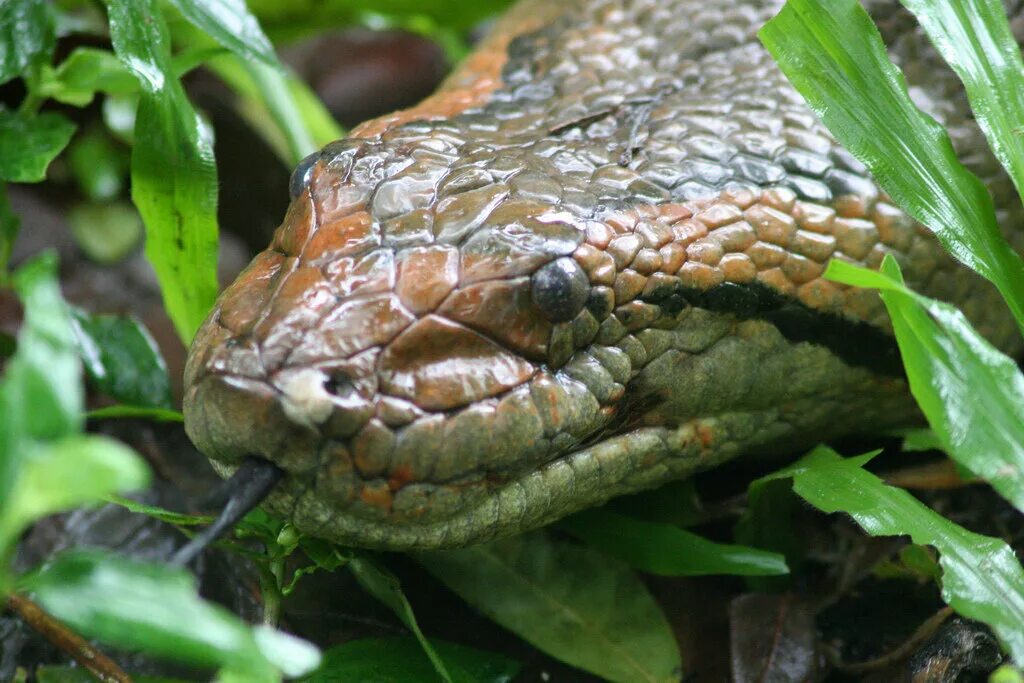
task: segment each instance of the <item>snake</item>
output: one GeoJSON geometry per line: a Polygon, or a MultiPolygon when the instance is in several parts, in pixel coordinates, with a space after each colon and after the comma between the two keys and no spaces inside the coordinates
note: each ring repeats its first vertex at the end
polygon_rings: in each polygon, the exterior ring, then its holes
{"type": "MultiPolygon", "coordinates": [[[[271,242],[223,292],[189,349],[183,406],[187,434],[224,477],[251,456],[272,461],[285,475],[264,504],[304,533],[356,547],[424,551],[470,545],[529,530],[591,506],[706,471],[740,456],[780,456],[843,435],[875,432],[919,421],[885,307],[876,292],[844,286],[822,276],[830,258],[875,269],[892,254],[916,291],[956,304],[989,341],[1008,352],[1021,352],[1017,328],[994,288],[947,255],[932,232],[897,207],[864,166],[829,133],[758,42],[757,30],[781,8],[776,0],[520,0],[431,97],[416,106],[368,121],[300,162],[290,180],[291,205],[271,242]]],[[[890,0],[867,4],[916,104],[947,128],[959,156],[993,193],[1001,228],[1019,248],[1023,216],[1013,186],[986,146],[961,87],[906,11],[890,0]]]]}

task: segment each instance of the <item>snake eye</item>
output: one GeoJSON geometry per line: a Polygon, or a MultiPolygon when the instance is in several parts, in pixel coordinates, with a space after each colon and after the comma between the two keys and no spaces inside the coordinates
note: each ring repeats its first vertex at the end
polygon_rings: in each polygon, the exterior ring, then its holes
{"type": "Polygon", "coordinates": [[[320,158],[320,152],[318,151],[307,156],[300,161],[292,173],[289,184],[289,190],[291,198],[294,199],[300,195],[305,189],[310,182],[313,167],[320,158]]]}
{"type": "Polygon", "coordinates": [[[588,278],[579,265],[572,258],[561,257],[541,267],[532,277],[532,300],[546,318],[555,323],[572,320],[582,309],[588,297],[590,288],[588,278]]]}

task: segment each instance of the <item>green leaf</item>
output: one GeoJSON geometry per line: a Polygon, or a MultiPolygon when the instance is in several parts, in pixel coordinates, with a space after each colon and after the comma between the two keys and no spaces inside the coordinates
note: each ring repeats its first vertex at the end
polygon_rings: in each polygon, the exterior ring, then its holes
{"type": "Polygon", "coordinates": [[[160,507],[142,503],[115,495],[108,495],[105,500],[109,503],[120,506],[131,512],[141,514],[173,525],[185,527],[207,525],[214,521],[214,517],[202,515],[196,515],[170,511],[160,507]]]}
{"type": "MultiPolygon", "coordinates": [[[[320,668],[304,679],[302,683],[361,683],[368,680],[377,683],[416,683],[437,680],[437,672],[415,639],[407,637],[392,637],[388,638],[353,640],[327,650],[320,668]]],[[[519,663],[499,654],[481,651],[458,644],[434,640],[433,645],[448,665],[454,683],[509,683],[521,669],[519,663]]]]}
{"type": "Polygon", "coordinates": [[[19,230],[20,220],[17,215],[13,213],[7,195],[5,185],[0,184],[0,283],[6,279],[6,273],[13,246],[19,230]]]}
{"type": "Polygon", "coordinates": [[[759,36],[788,78],[839,141],[867,166],[880,185],[905,211],[932,230],[953,256],[994,283],[1005,297],[1020,326],[1024,327],[1024,263],[1000,234],[989,190],[957,160],[951,141],[942,127],[912,104],[901,72],[890,62],[879,32],[857,0],[789,0],[780,13],[763,27],[759,36]]]}
{"type": "Polygon", "coordinates": [[[1024,571],[1010,547],[1002,540],[973,533],[936,513],[904,490],[889,486],[861,467],[872,455],[844,459],[828,447],[818,447],[795,464],[771,475],[765,479],[792,478],[794,491],[812,505],[827,513],[842,512],[849,514],[871,536],[909,535],[915,544],[933,546],[940,554],[939,563],[942,569],[942,597],[949,605],[966,617],[984,622],[990,626],[1016,661],[1024,659],[1024,571]]]}
{"type": "Polygon", "coordinates": [[[28,183],[44,181],[48,164],[68,145],[76,126],[62,115],[48,112],[37,115],[26,115],[0,110],[0,148],[3,152],[0,156],[0,180],[28,183]]]}
{"type": "MultiPolygon", "coordinates": [[[[58,287],[56,257],[51,253],[46,253],[24,265],[15,273],[13,281],[25,311],[25,319],[19,332],[17,354],[8,362],[0,391],[3,408],[0,412],[0,423],[9,433],[18,435],[18,443],[26,439],[43,441],[54,440],[79,432],[82,424],[81,412],[84,399],[81,384],[81,367],[72,331],[69,312],[58,287]]],[[[0,440],[0,454],[4,444],[0,440]]]]}
{"type": "Polygon", "coordinates": [[[135,126],[132,160],[132,196],[147,228],[146,254],[157,274],[167,311],[183,341],[188,343],[212,306],[218,290],[216,275],[217,247],[216,199],[217,183],[212,147],[207,131],[188,101],[180,82],[173,76],[166,25],[154,0],[108,0],[112,42],[119,57],[134,74],[142,86],[135,126]]]}
{"type": "Polygon", "coordinates": [[[1014,361],[990,345],[955,307],[918,295],[905,287],[897,262],[887,255],[880,272],[861,269],[839,261],[831,262],[825,277],[848,284],[879,289],[893,325],[912,392],[944,450],[958,463],[988,482],[1019,510],[1024,510],[1024,377],[1014,361]]]}
{"type": "Polygon", "coordinates": [[[1019,45],[1009,25],[1003,3],[999,0],[948,0],[941,2],[918,0],[902,0],[903,4],[914,14],[938,51],[956,72],[964,84],[974,117],[984,132],[994,153],[1009,173],[1020,193],[1024,187],[1024,137],[1020,133],[1020,125],[1024,118],[1024,66],[1019,45]]]}
{"type": "Polygon", "coordinates": [[[89,411],[85,414],[88,419],[113,419],[124,418],[147,419],[159,422],[184,422],[183,414],[178,410],[127,405],[121,405],[109,406],[89,411]]]}
{"type": "Polygon", "coordinates": [[[557,526],[603,552],[624,561],[634,568],[664,576],[697,576],[723,574],[751,576],[787,575],[788,570],[784,557],[778,554],[744,546],[716,543],[670,524],[638,520],[603,509],[594,509],[563,519],[557,526]]]}
{"type": "MultiPolygon", "coordinates": [[[[37,683],[96,683],[96,677],[88,671],[80,667],[47,665],[36,667],[34,674],[37,683]]],[[[136,683],[189,683],[183,679],[132,675],[132,680],[136,683]]]]}
{"type": "Polygon", "coordinates": [[[47,67],[42,73],[39,88],[39,94],[73,106],[84,107],[90,103],[97,92],[115,95],[127,95],[137,93],[140,88],[138,81],[129,69],[110,51],[89,47],[78,47],[55,69],[47,67]]]}
{"type": "Polygon", "coordinates": [[[593,550],[576,544],[556,541],[541,531],[459,550],[417,554],[416,558],[433,575],[479,611],[551,656],[607,679],[626,682],[678,680],[682,669],[678,648],[667,621],[642,582],[627,567],[593,550]]]}
{"type": "Polygon", "coordinates": [[[211,59],[208,66],[237,93],[239,113],[261,134],[288,166],[293,166],[305,156],[326,144],[343,137],[344,132],[318,98],[303,81],[286,70],[282,72],[257,64],[249,64],[231,54],[211,59]]]}
{"type": "Polygon", "coordinates": [[[390,572],[365,556],[356,556],[349,561],[348,566],[359,583],[368,593],[390,608],[413,634],[439,677],[448,683],[452,683],[452,679],[443,661],[420,630],[411,606],[405,596],[398,579],[390,572]]]}
{"type": "Polygon", "coordinates": [[[101,391],[112,398],[135,407],[171,409],[172,405],[170,381],[166,364],[154,340],[144,326],[136,318],[128,316],[95,315],[74,307],[72,311],[75,334],[87,374],[101,391]]]}
{"type": "MultiPolygon", "coordinates": [[[[759,480],[749,483],[747,509],[736,523],[734,531],[736,540],[747,545],[776,552],[784,557],[788,566],[792,568],[798,567],[804,558],[805,542],[798,535],[794,527],[794,517],[801,503],[786,482],[759,480]]],[[[776,591],[790,583],[790,577],[758,577],[748,579],[748,583],[756,590],[764,592],[776,591]]]]}
{"type": "Polygon", "coordinates": [[[246,672],[254,679],[264,679],[276,669],[290,676],[298,676],[313,670],[320,662],[319,652],[309,643],[265,627],[250,628],[227,610],[199,598],[193,577],[183,570],[94,552],[65,553],[21,581],[21,587],[34,593],[36,599],[53,615],[84,635],[121,648],[140,651],[202,666],[224,666],[235,672],[246,672]]]}
{"type": "Polygon", "coordinates": [[[117,263],[131,254],[141,241],[143,234],[142,221],[136,208],[127,202],[116,201],[108,203],[81,203],[73,205],[68,211],[66,217],[77,244],[89,259],[104,265],[117,263]]]}
{"type": "Polygon", "coordinates": [[[89,128],[69,146],[67,159],[72,173],[86,197],[94,201],[108,201],[117,198],[124,189],[128,166],[128,159],[126,150],[114,142],[109,133],[97,126],[89,128]]]}
{"type": "Polygon", "coordinates": [[[8,0],[0,4],[0,85],[22,74],[29,66],[48,61],[55,43],[54,21],[46,2],[42,0],[8,0]]]}
{"type": "Polygon", "coordinates": [[[76,435],[50,443],[38,445],[28,451],[11,492],[11,496],[0,512],[0,549],[12,543],[22,531],[39,518],[88,503],[101,501],[106,495],[116,492],[141,489],[148,485],[149,473],[147,466],[130,448],[115,440],[96,435],[76,435]]]}
{"type": "Polygon", "coordinates": [[[281,68],[280,64],[272,44],[263,32],[256,18],[250,13],[243,0],[171,0],[172,4],[177,8],[186,19],[224,47],[243,59],[260,61],[271,67],[281,68]]]}

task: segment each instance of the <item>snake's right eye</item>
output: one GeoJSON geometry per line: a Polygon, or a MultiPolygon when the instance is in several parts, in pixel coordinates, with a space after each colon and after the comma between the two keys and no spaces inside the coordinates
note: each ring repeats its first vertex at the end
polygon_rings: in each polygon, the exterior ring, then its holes
{"type": "Polygon", "coordinates": [[[319,150],[307,156],[300,161],[292,173],[289,184],[289,190],[291,198],[295,199],[303,192],[308,185],[311,178],[312,170],[320,156],[319,150]]]}
{"type": "Polygon", "coordinates": [[[534,303],[548,320],[555,323],[566,322],[573,319],[582,309],[588,297],[590,289],[589,279],[578,264],[570,257],[561,257],[541,267],[532,277],[532,298],[534,303]]]}

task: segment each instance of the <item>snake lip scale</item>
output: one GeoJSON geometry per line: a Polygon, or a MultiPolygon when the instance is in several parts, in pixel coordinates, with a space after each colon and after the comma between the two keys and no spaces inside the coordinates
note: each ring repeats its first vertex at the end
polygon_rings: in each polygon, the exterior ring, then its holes
{"type": "MultiPolygon", "coordinates": [[[[433,549],[471,544],[536,527],[609,498],[681,478],[745,454],[792,451],[838,435],[883,429],[917,420],[884,308],[876,294],[825,281],[821,275],[831,257],[876,268],[887,253],[898,258],[909,284],[927,295],[955,302],[990,340],[1008,352],[1021,351],[1016,328],[994,288],[952,261],[927,229],[896,208],[859,162],[834,141],[759,45],[755,33],[780,5],[749,0],[574,0],[562,3],[521,0],[437,93],[416,107],[369,121],[300,163],[289,184],[293,203],[270,244],[224,292],[193,343],[186,371],[185,430],[221,473],[230,475],[249,454],[271,461],[285,473],[266,503],[303,532],[348,544],[390,549],[433,549]]],[[[869,7],[918,104],[949,129],[958,151],[994,194],[1003,231],[1019,249],[1024,232],[1014,188],[988,151],[956,81],[899,3],[877,1],[869,7]]]]}

